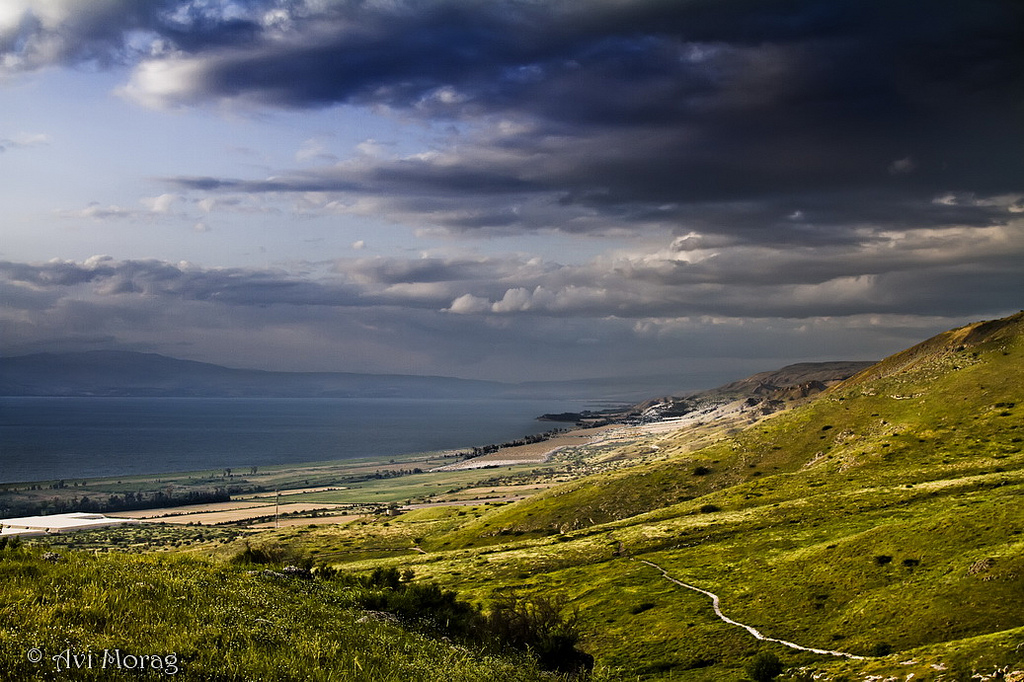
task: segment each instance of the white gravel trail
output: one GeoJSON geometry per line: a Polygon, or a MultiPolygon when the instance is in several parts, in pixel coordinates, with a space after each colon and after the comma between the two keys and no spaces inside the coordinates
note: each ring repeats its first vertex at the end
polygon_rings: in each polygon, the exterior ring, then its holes
{"type": "Polygon", "coordinates": [[[680,586],[709,596],[712,600],[713,608],[717,616],[726,623],[743,628],[757,639],[777,643],[793,649],[824,655],[829,655],[860,660],[864,661],[865,657],[845,652],[806,647],[787,641],[766,636],[753,627],[733,620],[724,615],[720,607],[720,600],[718,596],[711,592],[683,582],[669,575],[664,568],[648,560],[639,560],[642,562],[660,571],[665,579],[680,586]]]}

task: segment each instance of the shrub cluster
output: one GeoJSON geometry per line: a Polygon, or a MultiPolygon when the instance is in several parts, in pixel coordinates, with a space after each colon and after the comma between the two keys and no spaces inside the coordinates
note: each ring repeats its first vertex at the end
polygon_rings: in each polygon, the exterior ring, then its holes
{"type": "Polygon", "coordinates": [[[277,564],[281,565],[290,564],[309,570],[312,566],[312,559],[304,552],[290,546],[279,543],[264,543],[255,547],[247,540],[244,544],[244,548],[230,559],[232,563],[241,564],[258,564],[262,565],[277,564]]]}
{"type": "Polygon", "coordinates": [[[766,651],[762,651],[755,656],[746,666],[746,670],[751,679],[757,682],[770,682],[776,678],[783,670],[783,665],[779,658],[774,653],[766,651]]]}
{"type": "Polygon", "coordinates": [[[6,537],[0,536],[0,550],[3,550],[9,546],[12,550],[19,548],[21,545],[21,538],[17,535],[6,537]]]}
{"type": "Polygon", "coordinates": [[[486,612],[464,600],[459,600],[457,593],[434,584],[413,582],[413,571],[393,568],[378,568],[368,575],[362,576],[336,572],[330,569],[318,568],[313,571],[318,577],[344,581],[359,589],[355,590],[355,601],[364,609],[389,613],[408,623],[424,627],[440,634],[501,651],[508,649],[530,653],[544,669],[567,674],[585,673],[593,668],[593,657],[575,648],[579,641],[578,613],[574,611],[567,615],[566,600],[539,595],[524,596],[514,593],[503,595],[486,612]]]}
{"type": "Polygon", "coordinates": [[[400,572],[394,568],[385,569],[377,568],[368,576],[347,579],[363,588],[358,594],[357,602],[365,609],[390,613],[407,622],[414,623],[445,634],[469,640],[479,624],[479,611],[466,601],[458,600],[456,592],[443,589],[435,583],[412,583],[413,573],[410,569],[400,572]]]}
{"type": "Polygon", "coordinates": [[[493,640],[502,645],[534,653],[541,667],[562,673],[575,674],[593,669],[594,660],[592,656],[576,648],[580,635],[578,627],[578,612],[573,611],[568,617],[564,616],[566,604],[564,597],[549,598],[543,595],[520,596],[514,593],[506,594],[492,606],[484,622],[484,632],[493,640]]]}

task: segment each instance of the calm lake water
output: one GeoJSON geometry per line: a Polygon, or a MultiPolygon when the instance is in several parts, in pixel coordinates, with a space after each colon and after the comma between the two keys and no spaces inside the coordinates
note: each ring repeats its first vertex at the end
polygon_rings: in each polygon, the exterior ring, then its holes
{"type": "Polygon", "coordinates": [[[26,398],[0,397],[0,482],[10,482],[172,472],[212,468],[256,466],[366,457],[381,457],[496,443],[546,431],[558,425],[534,420],[539,414],[579,409],[563,402],[516,400],[306,399],[116,398],[26,398]]]}

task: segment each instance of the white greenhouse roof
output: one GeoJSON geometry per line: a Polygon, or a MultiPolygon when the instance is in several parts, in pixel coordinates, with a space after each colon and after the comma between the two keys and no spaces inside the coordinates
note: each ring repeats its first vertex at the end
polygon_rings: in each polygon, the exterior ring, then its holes
{"type": "Polygon", "coordinates": [[[96,513],[88,513],[81,512],[75,513],[58,514],[5,519],[0,519],[0,532],[4,535],[21,535],[70,532],[127,524],[138,524],[138,520],[109,517],[96,513]]]}

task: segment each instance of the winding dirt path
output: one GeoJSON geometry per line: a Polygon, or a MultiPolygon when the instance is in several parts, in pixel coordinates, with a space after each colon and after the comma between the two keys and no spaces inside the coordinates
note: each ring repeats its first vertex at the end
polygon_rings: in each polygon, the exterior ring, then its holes
{"type": "Polygon", "coordinates": [[[673,577],[662,567],[648,560],[640,560],[641,562],[661,572],[665,579],[677,585],[706,595],[711,598],[714,611],[721,620],[729,624],[740,627],[746,630],[757,639],[777,643],[793,649],[824,655],[828,655],[860,660],[864,661],[865,657],[845,652],[806,647],[787,641],[766,636],[753,627],[733,620],[724,615],[720,607],[720,600],[718,596],[711,592],[683,582],[673,577]]]}

